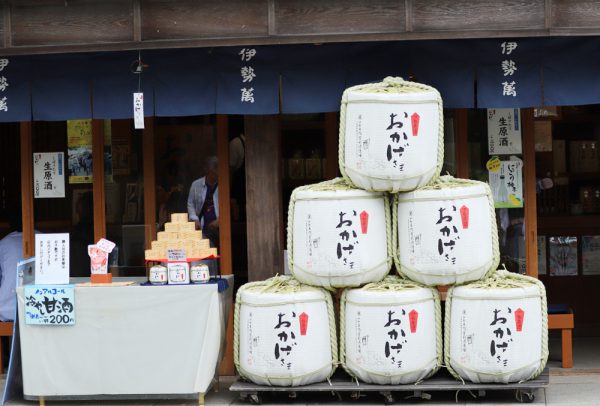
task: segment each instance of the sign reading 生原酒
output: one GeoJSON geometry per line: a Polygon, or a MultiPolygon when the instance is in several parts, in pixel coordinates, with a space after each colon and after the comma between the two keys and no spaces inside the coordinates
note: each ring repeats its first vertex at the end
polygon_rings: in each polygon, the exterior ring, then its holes
{"type": "Polygon", "coordinates": [[[65,192],[64,159],[64,152],[55,152],[51,153],[33,153],[34,198],[65,198],[65,192]]]}

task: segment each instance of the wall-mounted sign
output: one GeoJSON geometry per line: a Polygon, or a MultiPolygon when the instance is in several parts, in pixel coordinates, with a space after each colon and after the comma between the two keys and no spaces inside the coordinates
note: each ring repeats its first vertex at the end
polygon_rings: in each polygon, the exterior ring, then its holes
{"type": "Polygon", "coordinates": [[[497,157],[492,157],[487,163],[487,167],[489,175],[489,182],[492,192],[496,208],[523,208],[523,183],[522,178],[523,161],[516,157],[512,157],[507,161],[502,161],[497,157]]]}
{"type": "Polygon", "coordinates": [[[50,285],[28,285],[24,287],[25,301],[25,323],[32,325],[75,325],[75,300],[74,285],[66,285],[62,286],[50,285]]]}
{"type": "Polygon", "coordinates": [[[69,233],[58,233],[56,234],[35,234],[35,284],[67,284],[69,281],[69,233]]]}
{"type": "Polygon", "coordinates": [[[494,109],[487,109],[488,125],[488,151],[490,155],[522,154],[521,131],[521,122],[519,108],[496,108],[494,109]]]}
{"type": "Polygon", "coordinates": [[[64,152],[55,152],[51,153],[33,153],[34,198],[65,198],[65,192],[64,159],[64,152]]]}

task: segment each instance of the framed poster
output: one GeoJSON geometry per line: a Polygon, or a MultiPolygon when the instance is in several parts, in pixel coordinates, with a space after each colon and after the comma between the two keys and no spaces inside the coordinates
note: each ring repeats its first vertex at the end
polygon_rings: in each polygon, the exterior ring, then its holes
{"type": "Polygon", "coordinates": [[[582,236],[582,271],[583,275],[600,275],[600,235],[594,236],[582,236]]]}
{"type": "Polygon", "coordinates": [[[548,266],[550,276],[577,276],[578,270],[577,237],[563,236],[559,236],[557,237],[549,237],[548,241],[549,251],[549,261],[548,266]]]}
{"type": "Polygon", "coordinates": [[[501,161],[496,155],[490,159],[486,165],[489,176],[489,184],[493,195],[494,203],[496,208],[522,208],[524,200],[523,195],[523,161],[517,157],[511,155],[510,160],[501,161]]]}

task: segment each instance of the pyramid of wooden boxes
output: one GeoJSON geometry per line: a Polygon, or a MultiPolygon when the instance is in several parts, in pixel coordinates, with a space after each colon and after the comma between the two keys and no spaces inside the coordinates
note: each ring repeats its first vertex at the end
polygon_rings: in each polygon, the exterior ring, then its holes
{"type": "Polygon", "coordinates": [[[170,222],[165,223],[165,230],[157,233],[157,239],[151,242],[151,249],[145,251],[145,259],[148,261],[166,261],[168,249],[184,249],[188,259],[201,259],[213,256],[217,256],[217,248],[210,248],[210,243],[208,239],[203,239],[202,231],[195,229],[195,222],[189,221],[187,213],[172,213],[170,222]]]}

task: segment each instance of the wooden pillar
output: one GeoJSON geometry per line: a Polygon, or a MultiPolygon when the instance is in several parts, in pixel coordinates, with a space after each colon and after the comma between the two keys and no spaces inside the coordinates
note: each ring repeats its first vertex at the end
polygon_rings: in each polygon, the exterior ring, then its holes
{"type": "Polygon", "coordinates": [[[92,168],[93,188],[94,237],[95,242],[102,238],[106,238],[105,203],[105,183],[104,160],[104,120],[94,119],[92,122],[92,160],[93,164],[92,168]]]}
{"type": "Polygon", "coordinates": [[[248,261],[248,277],[249,281],[263,280],[272,276],[283,273],[283,250],[285,246],[283,236],[282,188],[281,183],[281,144],[279,116],[275,115],[266,116],[245,116],[246,146],[246,189],[247,211],[248,261]]]}
{"type": "Polygon", "coordinates": [[[219,217],[219,244],[220,264],[221,274],[232,274],[231,224],[230,191],[229,143],[228,134],[228,119],[226,115],[217,115],[216,123],[217,139],[217,155],[219,164],[218,169],[219,217]]]}
{"type": "Polygon", "coordinates": [[[325,113],[325,154],[326,160],[324,178],[327,179],[332,179],[338,176],[339,172],[338,152],[339,146],[339,122],[338,113],[325,113]]]}
{"type": "Polygon", "coordinates": [[[32,122],[20,122],[20,148],[21,182],[22,215],[23,237],[23,255],[25,259],[35,255],[34,222],[33,185],[33,177],[32,128],[32,122]]]}
{"type": "Polygon", "coordinates": [[[454,116],[455,118],[455,129],[456,173],[457,177],[462,178],[469,178],[470,176],[468,133],[468,109],[457,109],[454,116]]]}
{"type": "Polygon", "coordinates": [[[534,133],[534,117],[532,108],[521,109],[522,134],[523,166],[524,209],[525,215],[525,232],[526,254],[526,271],[528,275],[537,278],[538,274],[537,232],[536,182],[535,148],[534,133]]]}
{"type": "Polygon", "coordinates": [[[156,204],[155,155],[154,151],[155,131],[155,120],[153,116],[145,118],[143,134],[143,173],[144,205],[145,242],[146,249],[150,249],[152,240],[156,239],[156,204]]]}

